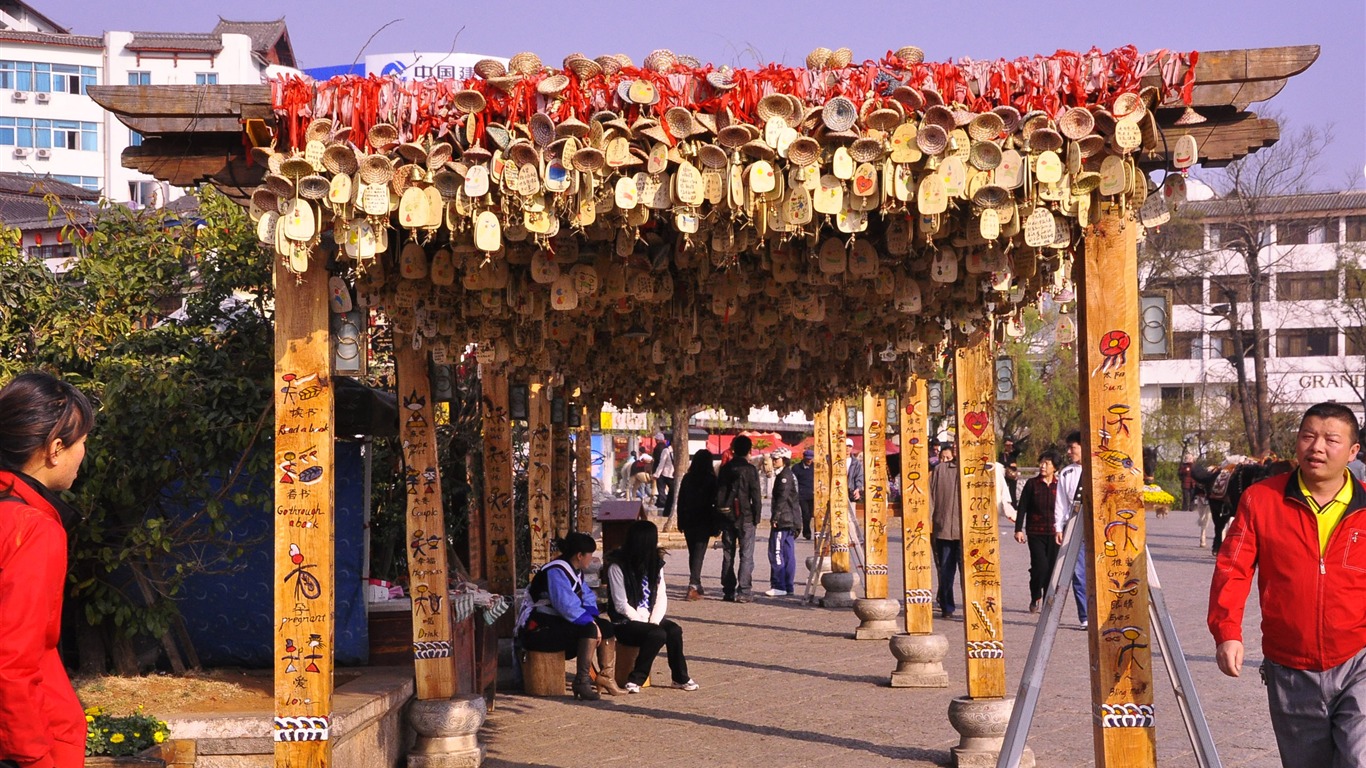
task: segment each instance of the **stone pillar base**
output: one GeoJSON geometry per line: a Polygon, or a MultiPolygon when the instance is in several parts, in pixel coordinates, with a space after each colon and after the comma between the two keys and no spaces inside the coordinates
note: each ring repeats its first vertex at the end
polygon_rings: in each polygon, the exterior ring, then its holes
{"type": "Polygon", "coordinates": [[[446,700],[415,700],[410,704],[407,714],[408,723],[416,734],[416,741],[408,753],[407,764],[410,768],[477,768],[483,764],[484,748],[478,741],[477,734],[487,715],[486,703],[481,696],[472,695],[446,700]]]}
{"type": "Polygon", "coordinates": [[[821,582],[823,575],[830,572],[830,558],[828,557],[822,559],[817,556],[813,555],[806,558],[805,562],[809,578],[814,574],[813,583],[812,597],[819,601],[823,596],[823,588],[821,582]],[[817,570],[817,560],[821,561],[819,570],[817,570]]]}
{"type": "Polygon", "coordinates": [[[856,598],[853,591],[854,585],[854,574],[846,572],[830,572],[821,575],[821,584],[825,591],[821,601],[822,606],[829,608],[849,608],[853,606],[856,598]]]}
{"type": "Polygon", "coordinates": [[[890,650],[898,663],[890,678],[891,687],[943,688],[948,686],[948,676],[942,662],[948,650],[947,636],[936,634],[915,635],[907,634],[895,634],[889,640],[890,650]]]}
{"type": "MultiPolygon", "coordinates": [[[[960,744],[952,749],[953,765],[959,768],[995,768],[998,760],[1014,703],[1014,698],[975,699],[968,697],[957,697],[952,700],[949,709],[949,718],[952,725],[961,734],[960,744]]],[[[1022,753],[1018,768],[1033,768],[1035,764],[1033,752],[1026,746],[1022,753]]]]}
{"type": "Polygon", "coordinates": [[[886,598],[862,598],[854,600],[853,611],[860,621],[854,636],[856,640],[887,640],[898,632],[899,626],[896,620],[900,613],[900,603],[886,598]]]}

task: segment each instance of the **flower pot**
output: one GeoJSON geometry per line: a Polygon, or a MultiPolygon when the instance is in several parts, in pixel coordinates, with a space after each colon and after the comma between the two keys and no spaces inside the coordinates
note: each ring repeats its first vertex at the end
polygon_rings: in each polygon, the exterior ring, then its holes
{"type": "Polygon", "coordinates": [[[85,761],[86,768],[166,768],[166,761],[162,759],[160,746],[154,746],[135,755],[127,756],[110,756],[106,755],[94,756],[86,756],[85,761]]]}

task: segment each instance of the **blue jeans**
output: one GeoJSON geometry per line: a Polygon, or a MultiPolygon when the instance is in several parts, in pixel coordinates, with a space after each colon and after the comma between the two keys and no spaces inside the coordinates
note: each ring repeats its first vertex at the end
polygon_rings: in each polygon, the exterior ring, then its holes
{"type": "MultiPolygon", "coordinates": [[[[1077,608],[1078,620],[1083,624],[1088,622],[1088,615],[1086,581],[1086,569],[1089,549],[1084,540],[1080,546],[1072,580],[1072,590],[1077,608]]],[[[1073,535],[1081,535],[1080,530],[1073,535]]]]}
{"type": "Polygon", "coordinates": [[[754,524],[749,518],[726,527],[722,530],[723,557],[721,579],[724,596],[729,598],[737,594],[745,595],[751,591],[756,529],[754,524]],[[736,564],[737,548],[738,550],[738,575],[736,564]]]}
{"type": "Polygon", "coordinates": [[[938,582],[937,600],[942,614],[947,615],[951,614],[957,609],[954,600],[954,585],[962,556],[962,540],[956,540],[934,539],[938,582]]]}
{"type": "Polygon", "coordinates": [[[794,589],[794,581],[796,572],[795,553],[795,531],[783,529],[771,529],[768,551],[768,557],[771,568],[770,584],[773,589],[792,593],[794,589]]]}

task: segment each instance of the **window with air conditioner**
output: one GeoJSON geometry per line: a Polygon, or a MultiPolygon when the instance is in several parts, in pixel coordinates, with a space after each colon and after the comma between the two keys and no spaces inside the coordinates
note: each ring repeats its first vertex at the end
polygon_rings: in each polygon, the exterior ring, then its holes
{"type": "Polygon", "coordinates": [[[34,96],[37,103],[49,103],[50,99],[50,94],[46,93],[38,93],[34,96]]]}
{"type": "Polygon", "coordinates": [[[15,157],[20,158],[27,157],[29,153],[30,149],[23,147],[16,147],[13,153],[15,157]]]}
{"type": "Polygon", "coordinates": [[[38,159],[47,159],[50,157],[51,151],[45,148],[41,148],[36,150],[36,155],[38,159]]]}
{"type": "Polygon", "coordinates": [[[12,100],[16,102],[22,102],[27,100],[28,96],[27,92],[21,91],[14,91],[12,94],[12,100]]]}

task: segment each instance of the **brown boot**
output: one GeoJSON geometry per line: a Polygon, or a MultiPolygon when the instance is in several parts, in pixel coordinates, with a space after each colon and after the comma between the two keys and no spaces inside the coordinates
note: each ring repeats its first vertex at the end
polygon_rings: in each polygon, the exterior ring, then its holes
{"type": "Polygon", "coordinates": [[[690,587],[688,591],[685,599],[689,601],[697,601],[703,599],[703,595],[699,588],[694,587],[690,587]]]}
{"type": "Polygon", "coordinates": [[[622,695],[623,691],[617,686],[615,679],[616,655],[616,639],[604,639],[598,643],[597,651],[599,670],[596,685],[600,692],[612,696],[622,695]]]}
{"type": "Polygon", "coordinates": [[[597,639],[581,639],[578,643],[576,666],[576,674],[571,687],[574,698],[592,701],[599,700],[600,696],[595,689],[591,676],[592,658],[598,644],[597,639]]]}

